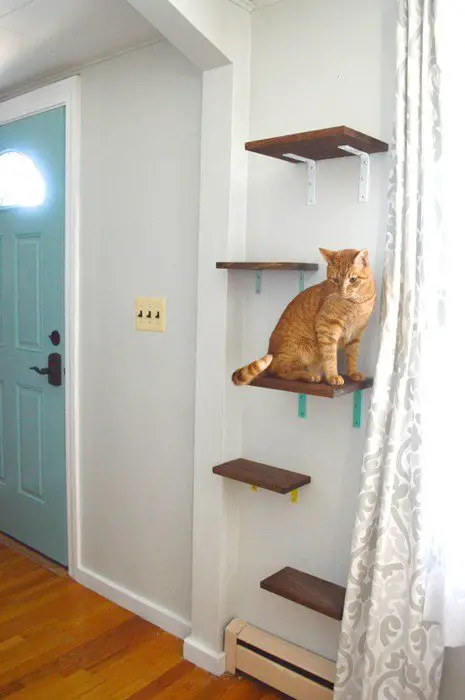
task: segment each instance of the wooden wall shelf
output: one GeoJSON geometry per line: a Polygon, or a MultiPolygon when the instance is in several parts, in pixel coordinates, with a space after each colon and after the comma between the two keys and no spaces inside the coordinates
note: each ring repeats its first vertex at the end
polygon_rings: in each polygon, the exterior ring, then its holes
{"type": "Polygon", "coordinates": [[[246,150],[258,153],[293,163],[300,161],[284,154],[293,154],[305,159],[320,160],[344,157],[354,155],[341,149],[340,146],[348,146],[368,154],[386,152],[389,147],[387,143],[345,126],[330,128],[248,142],[245,146],[246,150]]]}
{"type": "Polygon", "coordinates": [[[318,578],[290,567],[286,567],[260,582],[260,587],[265,590],[304,606],[336,620],[342,620],[346,588],[318,578]]]}
{"type": "Polygon", "coordinates": [[[216,262],[216,269],[241,270],[267,270],[280,271],[278,270],[317,271],[319,267],[318,263],[294,262],[216,262]]]}
{"type": "Polygon", "coordinates": [[[227,478],[258,487],[281,494],[287,494],[311,482],[311,478],[309,476],[275,467],[265,464],[241,458],[239,458],[214,467],[213,468],[213,473],[227,478]]]}
{"type": "Polygon", "coordinates": [[[352,393],[372,387],[373,383],[373,378],[368,378],[361,382],[355,382],[345,377],[345,384],[341,386],[334,386],[330,385],[325,382],[317,383],[312,383],[301,381],[297,381],[278,378],[266,374],[262,374],[249,385],[267,389],[271,389],[301,394],[312,395],[327,398],[335,398],[343,395],[352,393]]]}

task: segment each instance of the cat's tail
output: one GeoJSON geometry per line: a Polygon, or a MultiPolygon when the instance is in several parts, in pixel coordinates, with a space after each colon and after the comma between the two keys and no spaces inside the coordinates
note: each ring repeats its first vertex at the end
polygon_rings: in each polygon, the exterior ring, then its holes
{"type": "Polygon", "coordinates": [[[263,357],[254,361],[251,363],[235,371],[232,376],[233,383],[237,385],[248,385],[258,376],[264,372],[270,365],[273,359],[273,355],[268,354],[263,357]]]}

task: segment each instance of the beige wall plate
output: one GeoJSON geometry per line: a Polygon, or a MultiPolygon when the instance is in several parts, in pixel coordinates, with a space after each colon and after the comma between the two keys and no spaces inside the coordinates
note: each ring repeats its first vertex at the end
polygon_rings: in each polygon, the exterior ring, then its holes
{"type": "Polygon", "coordinates": [[[135,328],[137,331],[156,332],[165,332],[166,328],[166,298],[156,298],[138,297],[135,301],[135,328]]]}

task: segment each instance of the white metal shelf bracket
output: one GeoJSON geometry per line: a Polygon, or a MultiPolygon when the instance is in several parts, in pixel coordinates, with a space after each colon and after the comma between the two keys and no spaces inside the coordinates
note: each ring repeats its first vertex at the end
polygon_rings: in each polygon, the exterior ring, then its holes
{"type": "Polygon", "coordinates": [[[316,161],[291,153],[285,153],[284,157],[291,159],[300,163],[305,163],[307,166],[307,206],[315,205],[316,199],[316,161]]]}
{"type": "Polygon", "coordinates": [[[360,158],[359,192],[359,202],[364,202],[368,201],[369,189],[370,163],[370,158],[369,154],[365,152],[348,145],[339,145],[339,149],[343,150],[360,158]]]}

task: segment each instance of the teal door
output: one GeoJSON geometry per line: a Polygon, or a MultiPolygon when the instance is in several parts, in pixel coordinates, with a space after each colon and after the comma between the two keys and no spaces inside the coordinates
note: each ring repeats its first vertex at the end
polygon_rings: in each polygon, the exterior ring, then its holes
{"type": "Polygon", "coordinates": [[[0,530],[62,564],[67,564],[66,485],[65,460],[65,392],[63,383],[64,351],[64,238],[65,212],[65,107],[52,110],[0,126],[0,530]]]}

